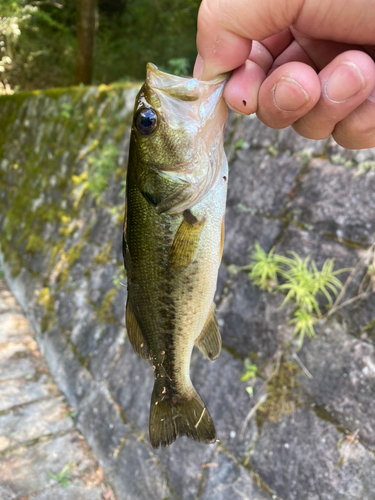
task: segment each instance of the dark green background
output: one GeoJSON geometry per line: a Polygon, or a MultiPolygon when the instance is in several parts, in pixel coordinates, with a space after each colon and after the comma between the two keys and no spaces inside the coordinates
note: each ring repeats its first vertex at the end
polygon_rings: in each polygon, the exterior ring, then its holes
{"type": "MultiPolygon", "coordinates": [[[[169,71],[181,74],[191,73],[196,53],[195,41],[197,16],[200,0],[99,0],[99,11],[96,41],[93,84],[144,79],[145,65],[150,61],[169,71]]],[[[46,1],[0,0],[1,17],[16,19],[22,33],[16,39],[6,35],[4,25],[0,23],[0,58],[10,52],[11,62],[5,65],[5,70],[0,73],[0,81],[7,84],[13,89],[26,90],[70,85],[74,83],[76,66],[77,36],[77,12],[79,4],[76,0],[50,0],[46,1]],[[32,7],[32,12],[28,11],[32,7]]]]}

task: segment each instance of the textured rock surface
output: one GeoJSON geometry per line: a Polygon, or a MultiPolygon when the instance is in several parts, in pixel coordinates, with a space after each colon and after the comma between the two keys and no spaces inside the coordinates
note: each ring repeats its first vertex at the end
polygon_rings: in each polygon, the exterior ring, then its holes
{"type": "MultiPolygon", "coordinates": [[[[124,318],[126,283],[121,261],[121,223],[131,108],[136,88],[99,88],[2,99],[0,117],[3,133],[0,152],[0,236],[4,271],[9,284],[32,323],[56,381],[77,414],[78,425],[111,480],[118,499],[193,500],[225,499],[278,500],[374,500],[375,472],[375,353],[375,293],[356,299],[369,262],[366,253],[375,240],[374,212],[375,150],[345,151],[332,141],[307,141],[290,130],[272,131],[253,118],[230,115],[225,137],[230,167],[225,246],[216,299],[224,346],[221,357],[211,364],[195,351],[191,366],[192,378],[214,418],[221,442],[207,447],[182,438],[167,450],[152,450],[148,441],[148,416],[153,377],[149,364],[135,356],[127,339],[124,318]],[[283,297],[258,290],[240,268],[248,263],[248,249],[257,239],[267,252],[274,245],[279,253],[297,252],[302,258],[310,254],[320,267],[327,258],[335,258],[335,269],[357,266],[344,295],[347,305],[317,326],[318,337],[305,343],[300,353],[290,323],[293,307],[280,309],[283,297]],[[249,396],[240,380],[246,358],[257,364],[259,376],[252,381],[253,397],[249,396]],[[280,386],[275,394],[265,382],[271,374],[280,386]],[[98,185],[98,173],[107,167],[106,182],[98,185]],[[61,111],[69,109],[69,121],[61,111]]],[[[26,377],[27,394],[19,395],[16,380],[0,386],[0,411],[44,397],[46,390],[38,371],[27,363],[16,328],[10,328],[13,344],[2,352],[4,368],[26,377]]],[[[21,413],[8,440],[23,429],[29,415],[21,413]]],[[[69,498],[64,491],[56,489],[56,498],[69,498]]],[[[52,418],[51,427],[62,425],[52,418]]]]}
{"type": "Polygon", "coordinates": [[[26,319],[21,313],[20,308],[0,278],[0,354],[13,352],[13,357],[22,352],[23,360],[28,362],[29,369],[27,375],[7,369],[12,365],[12,359],[0,357],[0,368],[9,376],[0,381],[0,500],[32,499],[37,500],[102,500],[104,494],[113,494],[103,481],[103,471],[75,429],[73,418],[74,412],[66,404],[63,397],[54,383],[45,363],[41,356],[26,319]],[[67,470],[66,485],[62,480],[61,472],[67,470]]]}

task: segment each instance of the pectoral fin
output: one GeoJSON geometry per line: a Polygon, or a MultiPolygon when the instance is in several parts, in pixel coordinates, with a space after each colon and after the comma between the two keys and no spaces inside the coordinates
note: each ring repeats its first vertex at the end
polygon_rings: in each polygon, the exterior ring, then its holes
{"type": "Polygon", "coordinates": [[[201,351],[209,360],[213,360],[217,358],[220,354],[221,348],[221,337],[220,333],[219,328],[215,314],[215,305],[213,304],[202,331],[198,338],[194,342],[201,351]]]}
{"type": "Polygon", "coordinates": [[[205,220],[203,219],[192,224],[184,218],[176,233],[170,252],[170,262],[173,267],[185,267],[193,260],[204,224],[205,220]]]}
{"type": "Polygon", "coordinates": [[[144,338],[134,314],[131,302],[128,297],[126,308],[126,326],[129,339],[134,350],[138,355],[145,359],[149,360],[149,349],[146,341],[144,338]]]}

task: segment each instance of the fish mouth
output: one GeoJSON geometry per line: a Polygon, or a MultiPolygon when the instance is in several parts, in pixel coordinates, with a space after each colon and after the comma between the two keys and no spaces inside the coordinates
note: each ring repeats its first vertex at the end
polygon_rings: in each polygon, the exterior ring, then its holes
{"type": "Polygon", "coordinates": [[[157,66],[152,63],[148,63],[146,70],[147,71],[146,82],[149,86],[155,90],[162,91],[177,99],[185,101],[194,101],[202,97],[202,93],[209,94],[215,89],[212,88],[220,85],[224,86],[228,79],[229,79],[230,73],[222,74],[209,81],[202,81],[195,78],[187,78],[169,74],[160,70],[157,66]]]}
{"type": "Polygon", "coordinates": [[[186,202],[173,208],[181,211],[188,209],[200,202],[219,181],[224,161],[224,155],[222,146],[224,127],[227,115],[227,110],[223,96],[224,88],[230,74],[221,75],[210,81],[202,81],[195,78],[186,78],[168,74],[159,70],[154,64],[148,63],[147,68],[146,88],[148,86],[151,103],[161,117],[166,135],[179,137],[181,141],[176,144],[184,144],[183,161],[170,167],[163,167],[163,171],[189,183],[193,188],[193,194],[186,202]]]}
{"type": "Polygon", "coordinates": [[[189,78],[172,75],[159,70],[154,64],[148,62],[147,69],[146,86],[150,89],[152,93],[156,98],[152,103],[170,126],[178,128],[202,130],[210,122],[214,121],[220,129],[220,122],[224,126],[227,113],[225,104],[222,98],[225,85],[230,75],[229,73],[223,74],[210,81],[204,81],[193,78],[189,78]]]}

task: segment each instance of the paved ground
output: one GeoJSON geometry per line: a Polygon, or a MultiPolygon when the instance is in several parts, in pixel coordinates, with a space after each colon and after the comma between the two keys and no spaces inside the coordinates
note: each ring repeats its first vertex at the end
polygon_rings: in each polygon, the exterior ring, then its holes
{"type": "Polygon", "coordinates": [[[6,287],[4,281],[0,279],[0,500],[115,500],[113,493],[105,483],[102,468],[89,450],[82,436],[75,429],[73,412],[66,404],[63,397],[54,383],[31,332],[28,327],[28,323],[16,301],[6,287]]]}

